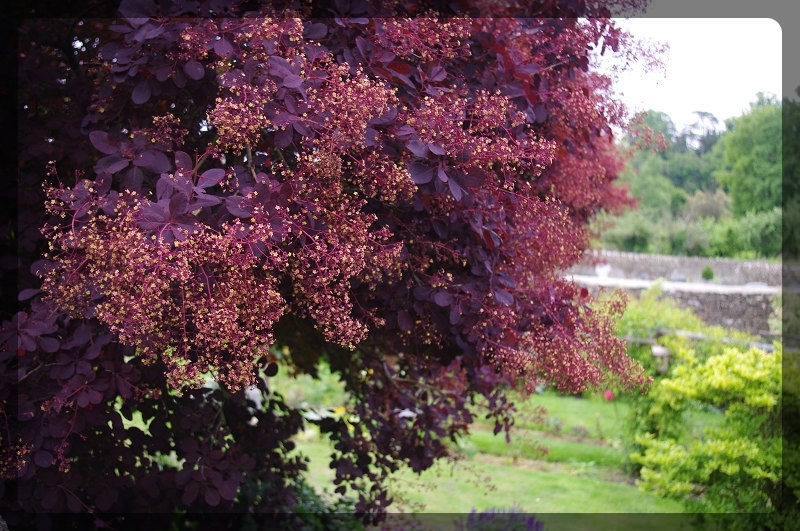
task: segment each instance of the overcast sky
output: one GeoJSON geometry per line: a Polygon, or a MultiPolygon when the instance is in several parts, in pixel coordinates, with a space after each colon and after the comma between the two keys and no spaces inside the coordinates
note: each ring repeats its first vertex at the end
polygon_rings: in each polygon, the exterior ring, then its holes
{"type": "Polygon", "coordinates": [[[786,86],[796,86],[800,83],[782,79],[782,28],[776,21],[768,18],[635,18],[617,20],[618,24],[640,38],[667,43],[670,47],[665,58],[666,71],[647,73],[637,66],[621,76],[616,86],[624,101],[632,111],[651,109],[664,112],[670,116],[679,131],[685,126],[696,122],[695,110],[712,113],[724,128],[725,119],[739,116],[749,109],[749,103],[755,101],[759,91],[782,98],[786,86]]]}
{"type": "Polygon", "coordinates": [[[628,78],[621,80],[620,87],[626,94],[626,101],[635,108],[650,108],[668,113],[679,128],[686,122],[694,121],[691,112],[697,110],[711,112],[722,122],[727,118],[740,115],[756,97],[757,92],[761,91],[796,100],[795,88],[800,86],[800,0],[760,0],[753,2],[734,2],[722,0],[649,0],[646,12],[627,23],[632,32],[643,37],[650,36],[667,42],[673,47],[668,57],[668,69],[666,78],[634,71],[628,78]]]}

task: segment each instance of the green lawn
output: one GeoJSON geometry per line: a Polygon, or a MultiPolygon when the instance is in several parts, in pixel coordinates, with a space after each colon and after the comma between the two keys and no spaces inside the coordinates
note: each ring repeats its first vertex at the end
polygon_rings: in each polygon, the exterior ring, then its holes
{"type": "MultiPolygon", "coordinates": [[[[682,506],[676,502],[657,498],[651,494],[642,492],[628,482],[606,481],[603,468],[579,463],[554,463],[523,458],[510,458],[479,453],[454,463],[440,463],[419,475],[405,470],[397,474],[392,483],[392,492],[398,499],[391,510],[421,513],[467,513],[473,509],[479,510],[515,505],[528,512],[543,513],[679,513],[683,511],[682,506]]],[[[319,490],[331,492],[334,473],[328,466],[329,447],[326,441],[312,435],[298,439],[298,450],[311,459],[309,482],[319,490]]]]}
{"type": "MultiPolygon", "coordinates": [[[[518,420],[512,431],[512,443],[507,445],[503,434],[493,435],[490,425],[477,422],[459,445],[460,461],[439,463],[418,476],[409,470],[400,471],[391,481],[390,490],[395,499],[391,511],[447,517],[449,526],[455,513],[514,507],[519,510],[540,515],[547,529],[587,530],[644,528],[658,530],[691,529],[681,503],[638,490],[633,479],[623,472],[625,424],[630,409],[623,398],[609,402],[597,395],[580,398],[545,392],[520,402],[518,420]],[[535,411],[540,405],[548,411],[544,418],[536,419],[535,411]],[[549,450],[544,455],[538,449],[542,446],[549,450]]],[[[334,471],[328,467],[329,444],[312,431],[297,438],[298,450],[311,459],[309,482],[321,492],[332,492],[334,471]]],[[[686,421],[699,429],[718,420],[719,415],[711,412],[694,412],[686,421]]],[[[442,521],[431,528],[442,529],[442,521]]]]}

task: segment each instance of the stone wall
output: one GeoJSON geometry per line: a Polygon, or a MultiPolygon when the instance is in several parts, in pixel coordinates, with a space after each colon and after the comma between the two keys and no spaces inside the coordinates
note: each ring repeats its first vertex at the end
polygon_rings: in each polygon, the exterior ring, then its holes
{"type": "MultiPolygon", "coordinates": [[[[780,289],[772,287],[750,287],[737,292],[734,286],[728,286],[729,289],[702,289],[702,285],[673,282],[663,282],[661,285],[664,295],[674,300],[682,307],[692,310],[707,323],[743,331],[765,337],[769,335],[769,320],[773,312],[773,302],[780,289]]],[[[602,288],[620,288],[632,295],[637,295],[652,285],[651,281],[624,282],[620,279],[591,277],[577,275],[573,277],[577,284],[586,286],[594,295],[602,288]]],[[[707,288],[715,288],[712,284],[707,288]]]]}
{"type": "Polygon", "coordinates": [[[637,294],[659,280],[666,295],[674,299],[683,307],[690,308],[707,323],[745,331],[759,335],[769,333],[769,319],[773,312],[773,301],[781,289],[784,272],[780,264],[764,261],[746,261],[718,258],[714,259],[641,254],[612,251],[590,251],[585,255],[584,260],[569,271],[575,281],[595,291],[602,287],[621,288],[630,293],[637,294]],[[712,269],[714,276],[711,281],[702,280],[702,271],[707,265],[712,269]]]}
{"type": "Polygon", "coordinates": [[[739,285],[758,283],[779,287],[782,283],[782,273],[781,264],[768,262],[764,260],[750,260],[746,261],[721,258],[703,258],[644,254],[613,251],[591,251],[586,254],[582,263],[572,268],[571,273],[583,275],[598,275],[616,278],[655,280],[662,278],[670,281],[701,282],[704,267],[709,266],[713,272],[713,283],[739,285]]]}

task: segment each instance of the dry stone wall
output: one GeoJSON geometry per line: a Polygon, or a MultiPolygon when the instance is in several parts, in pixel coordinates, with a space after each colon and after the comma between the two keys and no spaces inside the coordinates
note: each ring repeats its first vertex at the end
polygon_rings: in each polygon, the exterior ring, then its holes
{"type": "Polygon", "coordinates": [[[615,278],[654,280],[661,278],[671,281],[690,282],[703,282],[702,271],[706,266],[710,267],[714,275],[713,282],[721,284],[740,285],[751,283],[761,283],[771,286],[780,286],[782,282],[782,271],[780,263],[774,263],[763,260],[737,260],[722,258],[707,258],[644,254],[613,251],[588,251],[582,262],[570,271],[575,274],[592,275],[599,274],[615,278]]]}
{"type": "Polygon", "coordinates": [[[764,261],[746,261],[625,253],[613,251],[594,251],[587,254],[582,263],[572,268],[569,272],[577,283],[587,286],[595,292],[603,287],[623,289],[632,294],[636,294],[649,287],[657,280],[661,280],[664,293],[678,302],[681,306],[692,309],[707,323],[745,331],[759,335],[769,334],[769,320],[774,310],[774,301],[781,288],[782,274],[781,265],[764,261]],[[715,275],[712,281],[702,280],[702,271],[705,266],[710,266],[715,275]]]}

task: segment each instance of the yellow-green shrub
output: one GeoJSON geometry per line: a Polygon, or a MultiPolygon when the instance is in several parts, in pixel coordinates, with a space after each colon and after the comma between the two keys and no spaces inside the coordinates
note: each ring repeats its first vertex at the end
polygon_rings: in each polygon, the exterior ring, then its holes
{"type": "Polygon", "coordinates": [[[660,495],[685,501],[691,510],[702,512],[737,513],[729,516],[728,529],[783,529],[785,523],[778,512],[783,501],[782,456],[781,392],[782,350],[777,343],[774,353],[755,348],[724,347],[721,352],[701,362],[691,352],[682,357],[687,361],[676,367],[669,378],[661,380],[652,396],[654,404],[668,414],[682,409],[689,403],[709,408],[717,408],[725,413],[722,425],[706,428],[699,438],[691,439],[684,433],[641,433],[635,440],[644,449],[631,455],[632,460],[641,465],[639,485],[660,495]]]}

